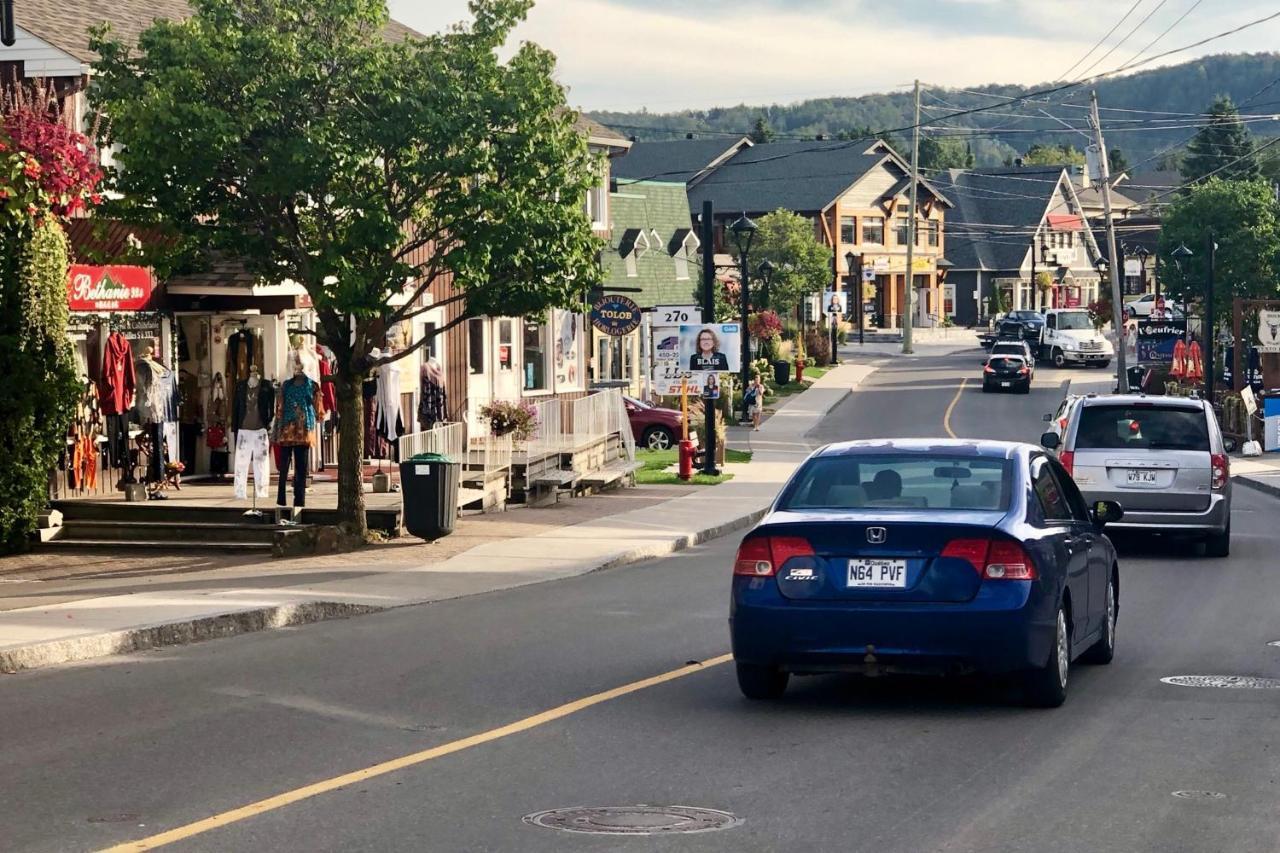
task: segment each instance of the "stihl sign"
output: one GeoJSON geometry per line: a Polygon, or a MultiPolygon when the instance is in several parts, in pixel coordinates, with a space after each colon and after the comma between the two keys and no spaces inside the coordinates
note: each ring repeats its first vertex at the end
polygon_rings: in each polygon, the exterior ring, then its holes
{"type": "Polygon", "coordinates": [[[141,310],[149,307],[153,291],[153,282],[150,271],[146,268],[134,266],[104,266],[72,265],[69,270],[68,285],[68,303],[71,311],[124,311],[141,310]]]}

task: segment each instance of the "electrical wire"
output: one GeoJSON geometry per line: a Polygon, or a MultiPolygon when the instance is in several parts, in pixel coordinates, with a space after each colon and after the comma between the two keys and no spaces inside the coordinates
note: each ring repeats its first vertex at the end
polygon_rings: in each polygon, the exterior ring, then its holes
{"type": "Polygon", "coordinates": [[[1158,10],[1164,6],[1167,0],[1159,0],[1159,3],[1132,29],[1118,42],[1114,45],[1101,57],[1082,72],[1082,76],[1087,76],[1090,71],[1112,54],[1132,37],[1138,30],[1142,28],[1158,10]]]}
{"type": "Polygon", "coordinates": [[[1195,0],[1191,6],[1167,28],[1140,51],[1131,58],[1129,62],[1133,62],[1143,55],[1166,36],[1175,28],[1199,6],[1204,0],[1195,0]]]}
{"type": "Polygon", "coordinates": [[[1133,13],[1144,0],[1136,0],[1121,19],[1078,60],[1058,77],[1057,79],[1061,80],[1068,79],[1070,75],[1112,35],[1133,13]]]}

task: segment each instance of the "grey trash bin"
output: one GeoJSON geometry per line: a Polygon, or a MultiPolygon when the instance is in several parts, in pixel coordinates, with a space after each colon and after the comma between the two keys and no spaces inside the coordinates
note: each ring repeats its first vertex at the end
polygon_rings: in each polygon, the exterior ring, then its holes
{"type": "Polygon", "coordinates": [[[775,374],[775,383],[780,387],[789,384],[791,380],[791,363],[785,360],[778,360],[773,363],[775,374]]]}
{"type": "Polygon", "coordinates": [[[421,454],[400,463],[404,528],[412,535],[432,542],[453,532],[458,509],[458,494],[460,478],[460,464],[441,454],[421,454]]]}

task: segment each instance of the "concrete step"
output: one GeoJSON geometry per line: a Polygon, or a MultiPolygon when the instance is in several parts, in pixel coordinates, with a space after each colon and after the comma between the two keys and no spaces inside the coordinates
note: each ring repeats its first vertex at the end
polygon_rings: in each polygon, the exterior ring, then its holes
{"type": "Polygon", "coordinates": [[[246,523],[194,523],[165,521],[117,521],[73,520],[65,523],[55,541],[74,540],[132,542],[141,541],[198,542],[209,544],[219,542],[247,542],[264,543],[270,546],[277,536],[297,529],[250,521],[246,523]]]}
{"type": "MultiPolygon", "coordinates": [[[[239,506],[208,507],[165,501],[134,503],[119,501],[54,501],[54,507],[62,512],[64,525],[79,522],[123,522],[170,523],[191,526],[230,524],[258,524],[269,526],[274,524],[276,508],[272,499],[259,499],[257,508],[263,513],[260,522],[254,522],[253,517],[245,515],[247,507],[239,506]]],[[[369,527],[391,536],[399,535],[400,508],[366,509],[366,516],[369,527]]],[[[337,509],[309,508],[303,510],[300,521],[305,524],[333,525],[337,522],[337,509]]]]}
{"type": "MultiPolygon", "coordinates": [[[[272,542],[240,541],[221,541],[213,542],[170,540],[134,540],[127,543],[127,547],[132,550],[163,551],[167,552],[182,551],[210,551],[244,553],[261,553],[269,556],[272,551],[272,542]]],[[[38,546],[40,551],[119,551],[124,543],[119,540],[68,539],[55,539],[38,546]]]]}

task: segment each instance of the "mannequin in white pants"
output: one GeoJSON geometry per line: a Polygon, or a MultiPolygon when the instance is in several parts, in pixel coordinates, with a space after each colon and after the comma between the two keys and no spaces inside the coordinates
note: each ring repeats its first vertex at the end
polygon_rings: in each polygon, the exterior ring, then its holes
{"type": "Polygon", "coordinates": [[[237,499],[247,499],[247,482],[250,466],[252,464],[256,496],[260,498],[269,497],[269,475],[268,460],[269,448],[268,431],[260,416],[257,402],[261,379],[256,367],[252,367],[245,383],[249,404],[244,407],[243,421],[236,433],[236,452],[234,470],[234,494],[237,499]]]}

